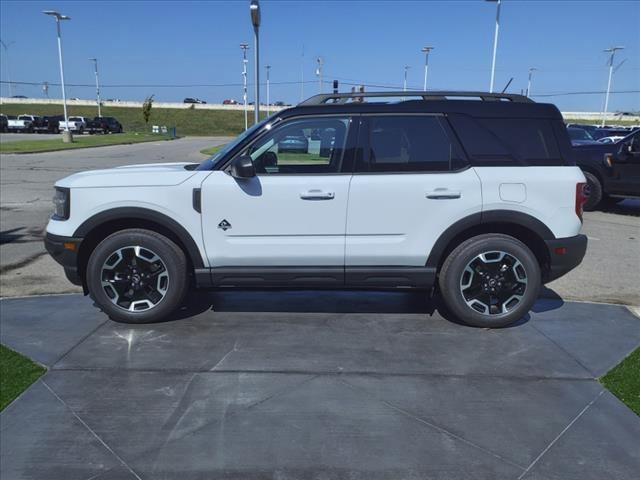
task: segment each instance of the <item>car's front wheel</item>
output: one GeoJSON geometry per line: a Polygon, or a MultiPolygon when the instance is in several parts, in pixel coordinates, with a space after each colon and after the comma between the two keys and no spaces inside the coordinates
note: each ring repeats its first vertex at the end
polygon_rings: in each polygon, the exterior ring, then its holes
{"type": "Polygon", "coordinates": [[[601,203],[603,199],[603,187],[599,179],[593,174],[589,172],[583,172],[585,177],[587,181],[587,185],[584,188],[584,192],[587,198],[583,208],[586,211],[592,211],[596,209],[601,203]]]}
{"type": "Polygon", "coordinates": [[[537,299],[541,285],[541,275],[539,263],[529,248],[518,240],[510,236],[501,234],[483,234],[465,241],[452,251],[446,259],[439,273],[439,289],[446,306],[458,320],[473,326],[495,328],[506,326],[524,317],[537,299]]]}
{"type": "Polygon", "coordinates": [[[102,241],[91,254],[87,267],[87,284],[92,298],[105,313],[113,320],[126,323],[144,323],[164,320],[179,307],[187,290],[188,282],[186,257],[181,248],[168,238],[155,232],[142,229],[128,229],[114,233],[102,241]]]}

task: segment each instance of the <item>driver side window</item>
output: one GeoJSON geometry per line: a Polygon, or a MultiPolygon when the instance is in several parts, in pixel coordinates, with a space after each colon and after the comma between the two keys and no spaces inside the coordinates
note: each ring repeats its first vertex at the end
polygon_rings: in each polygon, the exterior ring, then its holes
{"type": "Polygon", "coordinates": [[[244,153],[251,157],[258,175],[269,174],[338,173],[340,169],[344,153],[349,123],[349,119],[345,117],[322,117],[296,120],[291,121],[277,127],[273,131],[266,134],[250,146],[244,153]]]}

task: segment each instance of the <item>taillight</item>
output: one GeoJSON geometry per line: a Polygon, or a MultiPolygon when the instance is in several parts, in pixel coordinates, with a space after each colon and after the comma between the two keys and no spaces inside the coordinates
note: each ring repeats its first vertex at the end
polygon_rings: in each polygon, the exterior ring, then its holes
{"type": "Polygon", "coordinates": [[[576,183],[575,207],[575,212],[582,222],[583,212],[583,207],[587,200],[587,196],[585,195],[584,190],[586,183],[576,183]]]}

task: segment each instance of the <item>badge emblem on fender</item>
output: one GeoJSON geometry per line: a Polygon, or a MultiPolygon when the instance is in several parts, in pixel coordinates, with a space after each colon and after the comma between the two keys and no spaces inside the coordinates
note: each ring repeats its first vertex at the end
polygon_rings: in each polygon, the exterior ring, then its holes
{"type": "Polygon", "coordinates": [[[221,230],[225,231],[228,229],[232,228],[231,224],[225,219],[224,219],[218,224],[218,228],[223,229],[221,230]]]}

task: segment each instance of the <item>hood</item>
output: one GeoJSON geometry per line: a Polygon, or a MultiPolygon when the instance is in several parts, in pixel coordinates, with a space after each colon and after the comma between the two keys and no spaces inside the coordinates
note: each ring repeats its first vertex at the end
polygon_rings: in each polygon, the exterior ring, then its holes
{"type": "Polygon", "coordinates": [[[177,185],[185,181],[196,173],[193,169],[186,170],[187,166],[193,165],[193,163],[183,162],[179,163],[163,163],[132,165],[118,167],[110,169],[88,171],[75,174],[60,180],[55,185],[68,188],[98,188],[103,187],[170,186],[177,185]]]}

